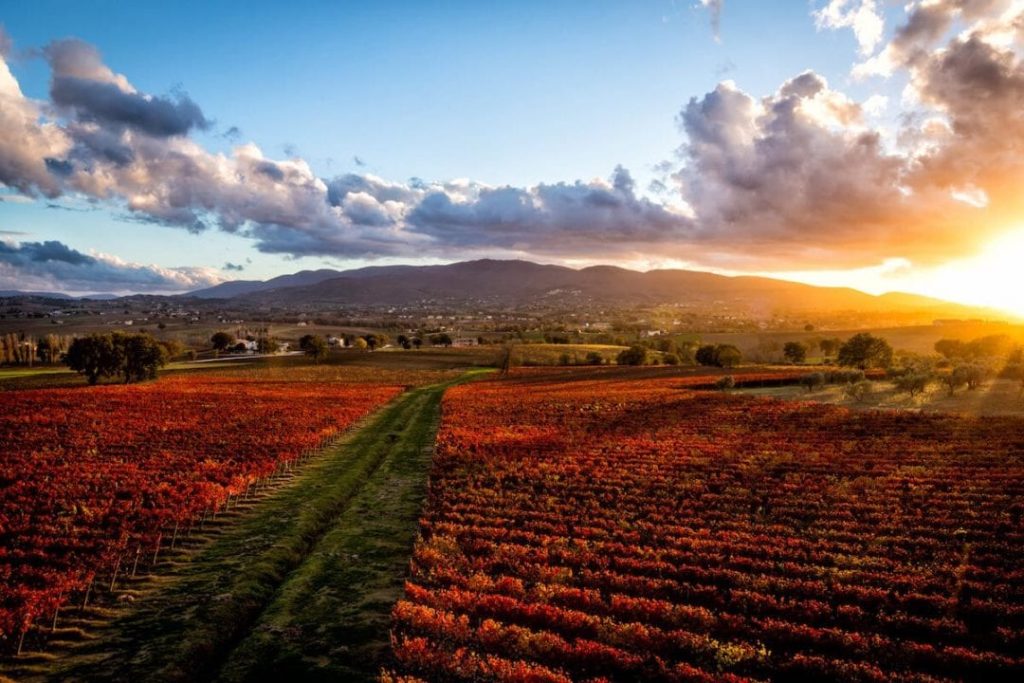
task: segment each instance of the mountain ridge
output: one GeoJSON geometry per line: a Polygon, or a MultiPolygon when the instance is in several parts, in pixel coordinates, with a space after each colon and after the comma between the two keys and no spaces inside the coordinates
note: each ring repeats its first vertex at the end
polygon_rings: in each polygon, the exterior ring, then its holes
{"type": "Polygon", "coordinates": [[[914,294],[892,292],[876,296],[848,287],[823,287],[754,275],[727,276],[703,271],[671,269],[636,271],[612,265],[597,265],[579,269],[520,260],[481,259],[441,265],[410,265],[374,266],[342,271],[327,269],[300,272],[263,281],[233,281],[184,295],[200,298],[226,298],[252,304],[275,305],[313,304],[398,305],[415,302],[482,303],[515,306],[537,301],[554,302],[560,297],[570,304],[575,301],[616,305],[671,304],[717,304],[743,307],[752,312],[791,310],[935,311],[939,313],[971,315],[989,310],[914,294]]]}

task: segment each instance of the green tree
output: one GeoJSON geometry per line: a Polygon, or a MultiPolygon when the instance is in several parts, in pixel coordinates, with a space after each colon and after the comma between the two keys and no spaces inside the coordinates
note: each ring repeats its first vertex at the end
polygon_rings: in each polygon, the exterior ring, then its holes
{"type": "Polygon", "coordinates": [[[65,362],[70,369],[86,377],[88,384],[95,385],[100,377],[109,376],[116,371],[117,361],[111,336],[96,333],[85,337],[76,338],[71,344],[65,357],[65,362]]]}
{"type": "Polygon", "coordinates": [[[108,334],[95,334],[73,340],[65,357],[66,364],[73,370],[85,376],[89,384],[95,385],[101,377],[122,376],[126,384],[156,377],[158,369],[166,364],[168,356],[166,348],[149,334],[126,334],[119,331],[108,334]]]}
{"type": "Polygon", "coordinates": [[[36,351],[37,359],[42,362],[53,362],[53,359],[55,351],[52,345],[52,341],[48,338],[41,338],[36,345],[36,351]]]}
{"type": "Polygon", "coordinates": [[[156,378],[158,369],[167,363],[167,353],[165,348],[149,334],[126,334],[114,332],[114,346],[121,349],[120,356],[123,364],[121,368],[125,383],[137,382],[156,378]]]}
{"type": "Polygon", "coordinates": [[[874,336],[869,333],[858,333],[845,342],[838,350],[837,362],[843,366],[856,367],[864,370],[872,368],[887,368],[891,366],[893,358],[893,349],[886,340],[874,336]]]}
{"type": "Polygon", "coordinates": [[[257,352],[261,354],[268,354],[275,353],[278,348],[277,342],[270,336],[262,335],[257,340],[257,352]]]}
{"type": "Polygon", "coordinates": [[[676,352],[680,360],[680,363],[686,365],[694,365],[696,362],[695,355],[699,347],[699,343],[692,341],[684,341],[676,345],[676,352]]]}
{"type": "Polygon", "coordinates": [[[604,361],[603,355],[596,351],[591,351],[586,354],[585,359],[585,364],[590,365],[602,365],[604,361]]]}
{"type": "Polygon", "coordinates": [[[824,374],[819,372],[813,372],[815,373],[810,373],[800,378],[801,384],[810,392],[825,385],[826,381],[826,378],[824,374]]]}
{"type": "Polygon", "coordinates": [[[806,345],[800,342],[792,341],[785,344],[783,350],[784,357],[790,362],[796,364],[804,363],[807,357],[808,349],[806,345]]]}
{"type": "Polygon", "coordinates": [[[964,357],[967,353],[967,346],[963,341],[956,339],[942,339],[934,343],[934,350],[947,359],[951,360],[964,357]]]}
{"type": "Polygon", "coordinates": [[[716,365],[715,345],[705,345],[698,348],[695,353],[695,359],[698,364],[704,366],[712,366],[716,365]]]}
{"type": "Polygon", "coordinates": [[[213,334],[210,341],[214,349],[219,352],[224,351],[230,347],[235,341],[234,336],[226,332],[220,331],[213,334]]]}
{"type": "Polygon", "coordinates": [[[163,348],[166,359],[169,361],[185,354],[187,350],[186,346],[180,341],[176,339],[171,339],[169,340],[162,340],[158,342],[163,348]]]}
{"type": "Polygon", "coordinates": [[[411,347],[411,343],[408,337],[403,334],[399,334],[396,339],[397,344],[402,348],[407,350],[411,347]]]}
{"type": "Polygon", "coordinates": [[[844,390],[846,397],[857,403],[863,403],[869,398],[873,390],[872,382],[866,380],[862,380],[854,383],[847,384],[844,390]]]}
{"type": "Polygon", "coordinates": [[[646,347],[636,344],[624,350],[619,353],[616,360],[619,365],[640,366],[645,364],[647,360],[648,351],[646,347]]]}
{"type": "Polygon", "coordinates": [[[664,337],[655,341],[655,349],[663,353],[675,353],[676,349],[676,345],[673,339],[669,337],[664,337]]]}
{"type": "Polygon", "coordinates": [[[429,338],[431,345],[438,346],[450,347],[453,342],[452,338],[446,333],[442,333],[433,335],[429,338]]]}
{"type": "Polygon", "coordinates": [[[329,347],[325,339],[318,335],[307,334],[302,337],[299,342],[300,349],[308,356],[314,359],[317,363],[328,355],[329,347]]]}
{"type": "Polygon", "coordinates": [[[972,358],[977,359],[986,359],[995,358],[1007,355],[1011,351],[1012,345],[1012,341],[1010,337],[1004,334],[997,334],[981,337],[973,340],[967,344],[967,355],[972,358]]]}
{"type": "Polygon", "coordinates": [[[717,345],[715,351],[715,364],[720,367],[727,368],[731,368],[739,365],[742,361],[742,353],[736,346],[727,344],[717,345]]]}
{"type": "Polygon", "coordinates": [[[699,348],[694,356],[699,365],[729,368],[734,367],[742,362],[742,353],[736,346],[728,344],[721,344],[719,345],[706,345],[699,348]]]}
{"type": "Polygon", "coordinates": [[[1004,369],[1002,374],[1005,378],[1019,382],[1020,389],[1019,394],[1024,397],[1024,363],[1016,353],[1011,355],[1011,360],[1004,369]]]}
{"type": "Polygon", "coordinates": [[[958,367],[953,369],[949,372],[941,376],[941,382],[947,388],[949,396],[953,396],[957,389],[961,388],[967,384],[966,368],[962,367],[958,367]]]}
{"type": "Polygon", "coordinates": [[[420,337],[414,337],[411,341],[412,346],[417,350],[421,348],[423,341],[420,337]]]}
{"type": "Polygon", "coordinates": [[[379,342],[377,335],[373,334],[369,334],[364,337],[366,343],[369,350],[372,351],[378,346],[379,342]]]}
{"type": "Polygon", "coordinates": [[[987,377],[988,373],[986,368],[981,365],[973,363],[959,366],[952,371],[955,373],[959,373],[968,389],[973,391],[982,385],[987,377]]]}
{"type": "Polygon", "coordinates": [[[925,391],[932,380],[931,374],[926,372],[920,372],[913,371],[902,374],[894,379],[894,385],[897,392],[902,393],[907,393],[912,397],[925,391]]]}
{"type": "Polygon", "coordinates": [[[842,345],[842,341],[837,338],[824,338],[819,341],[818,345],[824,357],[829,358],[835,355],[842,345]]]}

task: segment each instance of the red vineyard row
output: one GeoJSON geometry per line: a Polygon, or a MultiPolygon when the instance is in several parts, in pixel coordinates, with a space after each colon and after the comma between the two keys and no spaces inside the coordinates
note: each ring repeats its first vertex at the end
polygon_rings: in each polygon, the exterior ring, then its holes
{"type": "Polygon", "coordinates": [[[619,381],[613,373],[588,377],[535,373],[454,388],[447,394],[430,490],[406,595],[394,610],[394,670],[388,677],[433,680],[842,680],[857,681],[1022,680],[1024,673],[1024,421],[1007,418],[982,419],[848,409],[690,390],[707,382],[693,377],[619,381]]]}
{"type": "Polygon", "coordinates": [[[169,379],[150,385],[36,390],[0,393],[0,572],[0,638],[23,635],[35,620],[51,618],[73,595],[87,593],[96,577],[111,581],[154,555],[162,541],[170,541],[208,511],[215,511],[233,496],[243,495],[287,463],[316,448],[402,391],[398,386],[272,382],[222,377],[169,379]]]}

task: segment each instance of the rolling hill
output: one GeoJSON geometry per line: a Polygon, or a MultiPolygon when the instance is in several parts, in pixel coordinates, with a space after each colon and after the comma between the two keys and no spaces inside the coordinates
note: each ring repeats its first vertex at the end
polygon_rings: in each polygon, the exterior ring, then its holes
{"type": "Polygon", "coordinates": [[[277,306],[325,304],[329,305],[390,306],[416,303],[497,305],[514,307],[535,304],[605,303],[609,305],[680,304],[741,308],[754,314],[780,310],[933,311],[938,315],[978,316],[992,313],[918,295],[895,293],[876,296],[848,288],[820,287],[763,277],[722,275],[688,270],[656,270],[641,272],[613,266],[596,266],[580,269],[522,261],[485,259],[444,265],[370,267],[347,271],[305,271],[268,280],[230,282],[190,294],[202,298],[230,298],[247,303],[277,306]]]}

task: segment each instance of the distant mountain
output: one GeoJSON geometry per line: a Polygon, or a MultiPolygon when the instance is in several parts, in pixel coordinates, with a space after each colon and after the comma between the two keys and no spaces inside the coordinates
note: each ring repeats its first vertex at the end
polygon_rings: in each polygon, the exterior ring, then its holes
{"type": "Polygon", "coordinates": [[[82,300],[105,301],[121,298],[122,295],[110,293],[98,293],[85,295],[75,296],[60,292],[46,292],[14,290],[0,290],[0,298],[27,297],[39,298],[57,300],[82,300]]]}
{"type": "Polygon", "coordinates": [[[341,276],[344,272],[330,269],[307,270],[288,275],[279,276],[266,281],[252,280],[238,280],[225,282],[212,287],[190,292],[186,296],[208,299],[229,298],[257,292],[288,287],[311,285],[329,279],[341,276]]]}
{"type": "Polygon", "coordinates": [[[65,300],[70,300],[76,298],[64,293],[54,292],[40,292],[32,291],[10,290],[0,290],[0,297],[6,298],[21,297],[30,297],[65,300]]]}
{"type": "Polygon", "coordinates": [[[487,259],[434,266],[385,266],[346,271],[306,271],[261,282],[228,282],[192,295],[207,298],[212,294],[255,304],[285,306],[303,304],[386,306],[421,303],[519,306],[540,303],[553,306],[592,303],[614,305],[661,304],[716,305],[755,314],[769,314],[775,311],[801,311],[818,310],[875,312],[898,311],[933,311],[947,315],[977,314],[978,310],[918,295],[895,293],[876,297],[850,288],[820,287],[763,277],[741,276],[732,277],[697,271],[675,270],[634,271],[612,266],[596,266],[578,270],[561,266],[537,264],[525,261],[487,259]]]}
{"type": "Polygon", "coordinates": [[[105,301],[122,298],[122,295],[110,293],[96,293],[92,294],[84,295],[75,298],[82,300],[105,301]]]}

